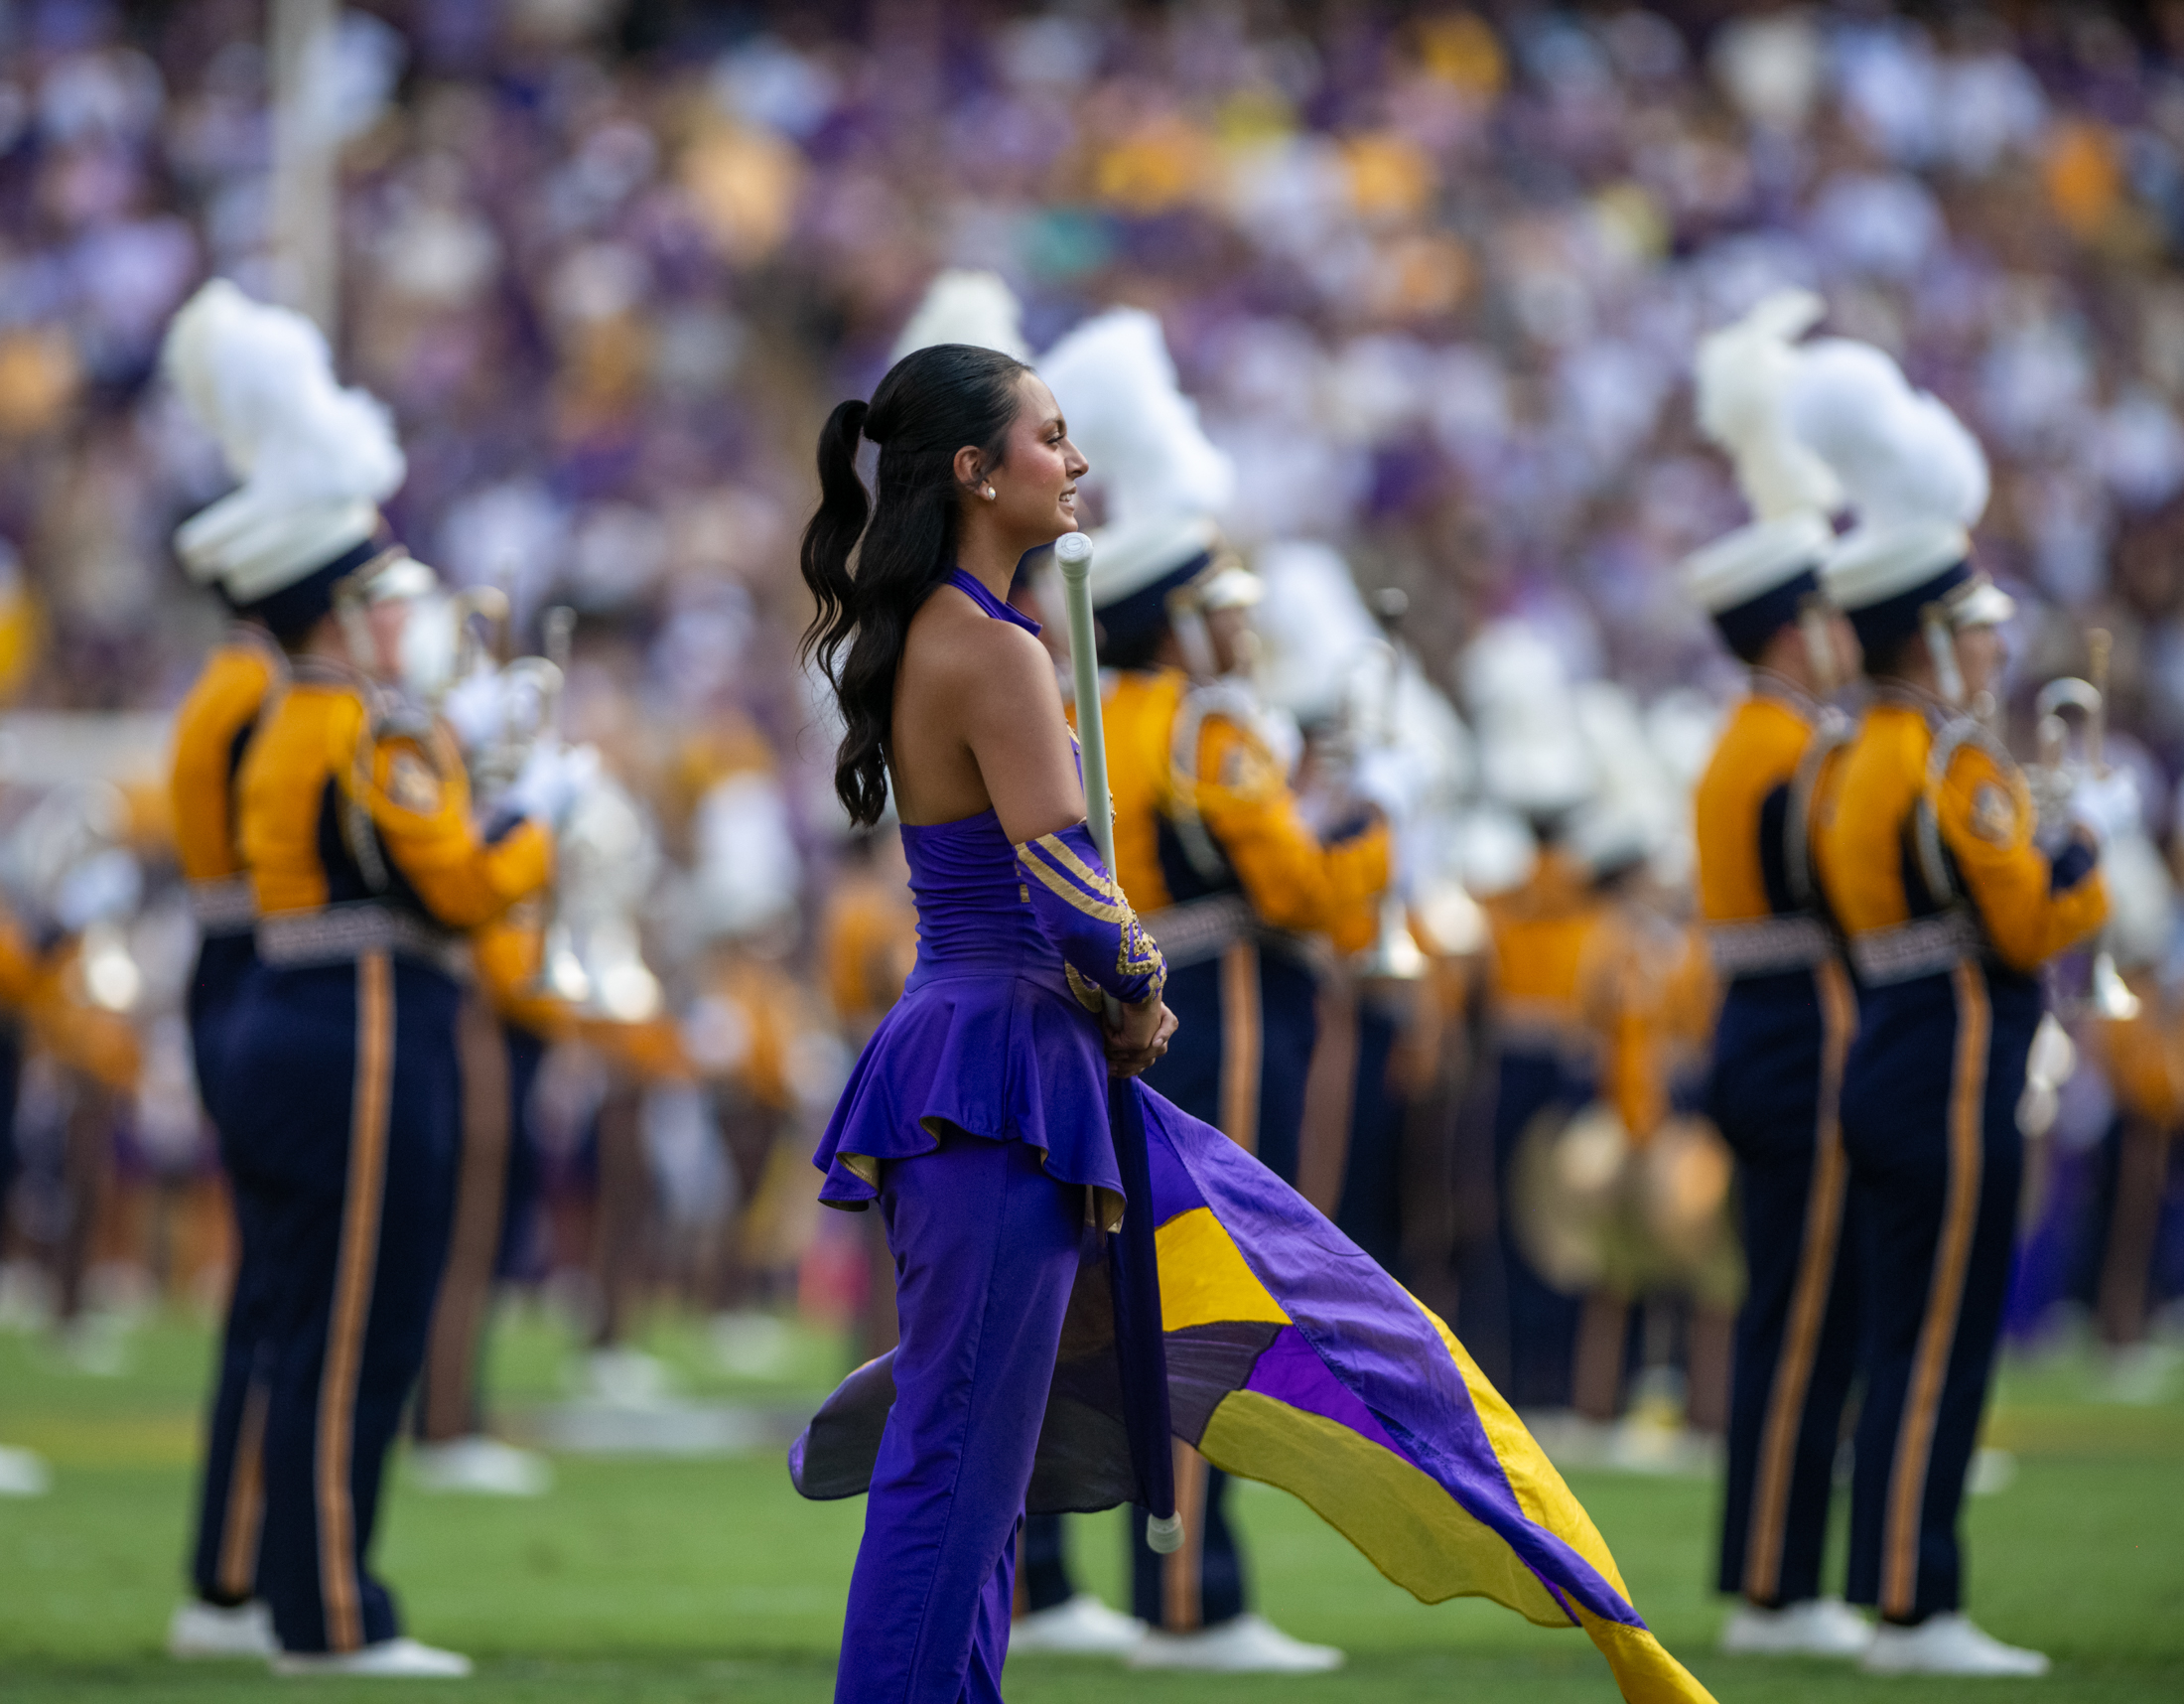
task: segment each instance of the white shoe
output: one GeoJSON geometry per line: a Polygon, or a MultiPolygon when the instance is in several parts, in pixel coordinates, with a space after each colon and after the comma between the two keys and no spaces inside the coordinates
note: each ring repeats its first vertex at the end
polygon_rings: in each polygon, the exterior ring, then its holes
{"type": "Polygon", "coordinates": [[[649,1410],[664,1406],[669,1396],[669,1375],[665,1362],[642,1350],[625,1348],[608,1348],[593,1350],[584,1359],[582,1377],[585,1393],[605,1404],[618,1408],[649,1410]]]}
{"type": "Polygon", "coordinates": [[[46,1494],[51,1489],[51,1472],[44,1459],[31,1450],[16,1447],[0,1446],[0,1496],[36,1496],[46,1494]]]}
{"type": "Polygon", "coordinates": [[[552,1466],[545,1456],[484,1436],[471,1436],[448,1441],[413,1445],[409,1458],[410,1474],[420,1488],[431,1492],[528,1497],[545,1494],[553,1486],[552,1466]]]}
{"type": "Polygon", "coordinates": [[[177,1659],[269,1658],[279,1651],[267,1605],[257,1600],[227,1608],[196,1599],[178,1606],[170,1622],[167,1636],[167,1653],[177,1659]]]}
{"type": "Polygon", "coordinates": [[[1089,1593],[1079,1593],[1060,1605],[1024,1616],[1012,1625],[1009,1641],[1009,1654],[1057,1654],[1103,1656],[1124,1656],[1135,1650],[1146,1634],[1146,1624],[1113,1610],[1089,1593]]]}
{"type": "Polygon", "coordinates": [[[1246,1614],[1210,1629],[1190,1633],[1171,1633],[1150,1629],[1128,1657],[1130,1667],[1227,1672],[1304,1673],[1327,1672],[1343,1666],[1345,1653],[1331,1646],[1308,1644],[1289,1636],[1255,1614],[1246,1614]]]}
{"type": "Polygon", "coordinates": [[[1741,1603],[1726,1622],[1717,1646],[1724,1655],[1768,1655],[1785,1654],[1847,1658],[1861,1655],[1872,1642],[1873,1630],[1866,1620],[1840,1599],[1820,1599],[1774,1608],[1741,1603]]]}
{"type": "Polygon", "coordinates": [[[424,1644],[404,1635],[370,1644],[352,1652],[280,1652],[272,1657],[272,1673],[284,1677],[354,1676],[377,1677],[462,1677],[471,1675],[474,1666],[468,1656],[424,1644]]]}
{"type": "Polygon", "coordinates": [[[1859,1664],[1864,1671],[1877,1674],[1940,1674],[1966,1676],[2037,1676],[2047,1674],[2051,1663],[2045,1653],[2009,1645],[1984,1633],[1960,1612],[1939,1613],[1913,1628],[1880,1623],[1859,1664]]]}

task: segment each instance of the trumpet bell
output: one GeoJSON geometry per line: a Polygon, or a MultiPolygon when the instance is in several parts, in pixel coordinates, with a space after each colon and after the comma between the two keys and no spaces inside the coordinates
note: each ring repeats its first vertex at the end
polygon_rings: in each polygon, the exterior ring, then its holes
{"type": "Polygon", "coordinates": [[[2092,1001],[2098,1016],[2112,1021],[2127,1022],[2140,1016],[2142,1002],[2121,975],[2114,953],[2104,948],[2095,955],[2092,971],[2092,1001]]]}
{"type": "Polygon", "coordinates": [[[577,1008],[589,1006],[593,993],[592,980],[565,925],[556,925],[550,929],[542,946],[541,963],[535,986],[537,991],[577,1008]]]}
{"type": "Polygon", "coordinates": [[[1383,900],[1380,931],[1374,943],[1356,963],[1356,973],[1365,980],[1415,981],[1424,977],[1428,969],[1427,956],[1409,926],[1406,910],[1399,896],[1392,893],[1383,900]]]}

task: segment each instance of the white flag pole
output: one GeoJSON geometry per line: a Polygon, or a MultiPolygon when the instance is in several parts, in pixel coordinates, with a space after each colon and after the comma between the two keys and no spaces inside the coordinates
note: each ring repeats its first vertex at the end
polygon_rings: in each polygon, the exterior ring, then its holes
{"type": "Polygon", "coordinates": [[[1052,548],[1064,582],[1067,623],[1069,631],[1078,738],[1081,755],[1088,829],[1110,873],[1114,870],[1112,802],[1108,779],[1094,623],[1088,580],[1093,550],[1090,538],[1079,530],[1059,537],[1052,548]]]}

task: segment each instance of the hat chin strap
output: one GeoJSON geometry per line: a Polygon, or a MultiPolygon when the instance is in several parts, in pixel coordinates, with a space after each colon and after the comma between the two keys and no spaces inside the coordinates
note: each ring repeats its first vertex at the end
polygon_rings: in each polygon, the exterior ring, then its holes
{"type": "Polygon", "coordinates": [[[1953,708],[1963,709],[1966,689],[1947,611],[1941,604],[1932,604],[1921,613],[1921,625],[1925,643],[1934,666],[1939,694],[1953,708]]]}
{"type": "Polygon", "coordinates": [[[1808,662],[1813,674],[1818,697],[1833,694],[1842,685],[1830,626],[1828,609],[1818,596],[1808,596],[1800,607],[1798,623],[1808,662]]]}
{"type": "Polygon", "coordinates": [[[368,677],[376,678],[379,672],[376,646],[366,610],[361,586],[350,580],[345,580],[334,590],[333,606],[351,664],[368,677]]]}
{"type": "Polygon", "coordinates": [[[1198,604],[1186,589],[1167,599],[1166,613],[1170,631],[1176,639],[1187,672],[1197,681],[1210,681],[1220,673],[1209,634],[1198,604]]]}

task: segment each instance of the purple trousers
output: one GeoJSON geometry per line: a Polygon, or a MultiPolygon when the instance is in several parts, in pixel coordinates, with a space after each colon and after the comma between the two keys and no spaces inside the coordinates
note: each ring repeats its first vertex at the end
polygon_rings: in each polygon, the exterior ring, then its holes
{"type": "Polygon", "coordinates": [[[865,1530],[852,1579],[836,1691],[837,1704],[998,1704],[1012,1609],[1015,1545],[1068,1302],[1086,1237],[1082,1192],[1049,1178],[1034,1147],[956,1133],[929,1154],[887,1162],[879,1195],[896,1270],[900,1342],[893,1364],[896,1391],[872,1478],[865,1530]]]}

